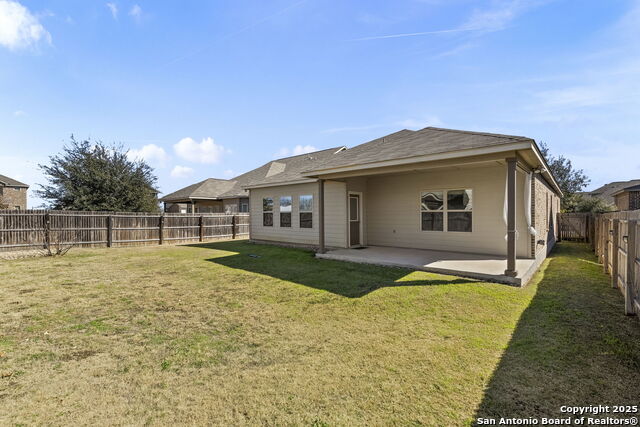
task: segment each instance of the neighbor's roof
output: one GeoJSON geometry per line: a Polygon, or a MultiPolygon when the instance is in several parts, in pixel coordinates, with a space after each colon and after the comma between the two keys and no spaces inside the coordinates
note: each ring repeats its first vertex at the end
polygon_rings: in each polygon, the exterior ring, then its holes
{"type": "Polygon", "coordinates": [[[333,157],[343,152],[345,147],[336,147],[328,149],[275,160],[268,163],[260,167],[235,178],[240,184],[242,188],[273,185],[280,183],[288,183],[300,181],[309,181],[310,179],[303,174],[303,172],[314,168],[333,157]]]}
{"type": "Polygon", "coordinates": [[[28,185],[16,180],[3,175],[0,175],[0,184],[4,185],[4,186],[29,188],[29,186],[28,185]]]}
{"type": "MultiPolygon", "coordinates": [[[[590,192],[585,192],[583,194],[602,199],[610,203],[615,203],[613,195],[622,191],[627,190],[631,187],[634,187],[640,185],[640,178],[635,180],[625,181],[618,181],[609,183],[602,186],[590,192]]],[[[628,190],[631,191],[636,191],[634,190],[628,190]]]]}
{"type": "Polygon", "coordinates": [[[305,170],[328,158],[345,147],[338,147],[274,160],[246,173],[229,180],[210,178],[166,195],[159,200],[163,202],[174,202],[192,199],[225,199],[241,197],[248,197],[249,193],[245,188],[257,185],[305,180],[310,180],[300,173],[305,170]]]}
{"type": "Polygon", "coordinates": [[[166,195],[159,200],[165,202],[193,199],[212,199],[219,198],[221,194],[225,193],[233,187],[234,183],[233,181],[221,179],[209,178],[166,195]]]}
{"type": "Polygon", "coordinates": [[[339,156],[335,156],[320,164],[313,169],[309,169],[308,172],[373,163],[392,160],[478,148],[501,145],[518,142],[535,142],[530,138],[517,136],[428,127],[421,130],[413,131],[405,129],[354,147],[341,152],[339,156]]]}
{"type": "Polygon", "coordinates": [[[633,185],[631,186],[625,187],[622,189],[614,193],[613,192],[613,196],[620,194],[624,192],[636,191],[640,191],[640,185],[633,185]]]}

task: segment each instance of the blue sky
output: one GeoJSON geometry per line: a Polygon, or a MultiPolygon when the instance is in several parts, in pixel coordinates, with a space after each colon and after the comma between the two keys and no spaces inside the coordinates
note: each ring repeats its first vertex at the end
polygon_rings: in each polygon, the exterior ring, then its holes
{"type": "MultiPolygon", "coordinates": [[[[352,146],[403,128],[416,129],[433,126],[524,135],[548,143],[555,154],[564,154],[592,178],[591,189],[610,181],[640,178],[640,1],[563,0],[432,0],[360,1],[298,0],[178,1],[0,0],[0,172],[31,184],[44,182],[36,166],[61,149],[71,135],[124,144],[155,167],[161,191],[166,193],[207,177],[232,177],[280,156],[341,145],[352,146]]],[[[31,206],[42,202],[32,196],[31,206]]]]}

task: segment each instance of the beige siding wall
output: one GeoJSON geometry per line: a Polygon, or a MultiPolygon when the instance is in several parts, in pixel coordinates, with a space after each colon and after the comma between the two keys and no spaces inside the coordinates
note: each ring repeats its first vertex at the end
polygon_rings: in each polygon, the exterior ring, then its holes
{"type": "MultiPolygon", "coordinates": [[[[374,177],[368,179],[365,197],[365,209],[367,217],[367,225],[366,232],[369,245],[393,246],[466,252],[506,255],[506,228],[503,217],[506,171],[506,166],[479,167],[454,170],[432,171],[420,173],[374,177]],[[473,190],[473,232],[421,232],[420,213],[420,192],[426,190],[457,189],[469,188],[473,190]]],[[[520,232],[517,241],[517,256],[531,257],[530,240],[526,230],[526,220],[524,214],[524,174],[517,173],[517,228],[520,232]]]]}
{"type": "Polygon", "coordinates": [[[536,257],[545,256],[549,249],[554,245],[557,240],[558,227],[557,226],[557,214],[560,208],[560,199],[556,194],[539,174],[534,174],[533,209],[534,210],[533,221],[533,226],[536,230],[535,243],[534,241],[536,257]]]}
{"type": "Polygon", "coordinates": [[[616,207],[617,205],[618,210],[629,210],[630,208],[630,201],[629,192],[624,192],[615,196],[614,196],[616,207]]]}
{"type": "Polygon", "coordinates": [[[329,247],[338,247],[342,248],[347,247],[347,184],[343,182],[333,181],[325,181],[325,245],[329,247]]]}
{"type": "MultiPolygon", "coordinates": [[[[318,245],[318,183],[310,183],[255,189],[251,189],[250,200],[251,230],[251,239],[316,246],[318,245]],[[299,195],[313,195],[313,228],[299,228],[299,195]],[[279,212],[279,200],[280,196],[292,196],[292,227],[280,227],[279,212]],[[274,225],[269,227],[263,226],[263,210],[262,203],[264,197],[272,197],[274,201],[274,225]]],[[[341,182],[327,181],[325,185],[325,245],[329,247],[345,247],[346,243],[346,184],[341,182]]]]}

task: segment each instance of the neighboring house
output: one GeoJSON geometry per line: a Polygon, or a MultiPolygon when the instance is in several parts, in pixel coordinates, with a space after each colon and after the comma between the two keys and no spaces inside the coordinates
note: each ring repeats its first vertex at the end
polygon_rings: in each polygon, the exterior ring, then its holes
{"type": "Polygon", "coordinates": [[[625,211],[628,210],[636,210],[640,209],[640,184],[636,185],[633,185],[626,187],[612,194],[615,200],[615,204],[619,210],[625,211]]]}
{"type": "Polygon", "coordinates": [[[561,192],[534,140],[524,137],[428,127],[418,131],[403,130],[349,149],[342,147],[270,162],[268,172],[240,186],[250,191],[250,240],[313,247],[322,253],[329,249],[368,246],[407,248],[495,255],[507,260],[504,276],[517,276],[516,258],[535,260],[527,265],[539,265],[554,244],[557,236],[556,216],[559,211],[561,192]]]}
{"type": "MultiPolygon", "coordinates": [[[[599,198],[608,203],[612,205],[616,205],[616,199],[614,195],[627,187],[631,187],[635,186],[640,185],[640,179],[625,181],[618,181],[609,183],[602,186],[592,191],[579,193],[586,196],[595,197],[599,198]]],[[[628,209],[620,209],[623,210],[629,210],[628,209]]]]}
{"type": "Polygon", "coordinates": [[[181,189],[175,192],[169,194],[159,199],[164,205],[164,212],[183,213],[229,213],[248,212],[249,206],[248,192],[239,187],[238,181],[210,178],[205,180],[181,189]]]}
{"type": "Polygon", "coordinates": [[[160,198],[164,205],[164,212],[191,213],[218,212],[223,213],[249,212],[250,207],[249,200],[249,191],[242,187],[258,182],[266,182],[276,175],[281,179],[295,179],[302,171],[307,169],[313,162],[326,160],[338,150],[343,150],[342,146],[313,153],[288,157],[271,161],[253,170],[229,180],[210,178],[184,188],[160,198]]]}
{"type": "Polygon", "coordinates": [[[8,206],[8,209],[18,209],[23,210],[27,209],[27,191],[29,186],[14,179],[1,175],[0,176],[0,202],[8,206]]]}

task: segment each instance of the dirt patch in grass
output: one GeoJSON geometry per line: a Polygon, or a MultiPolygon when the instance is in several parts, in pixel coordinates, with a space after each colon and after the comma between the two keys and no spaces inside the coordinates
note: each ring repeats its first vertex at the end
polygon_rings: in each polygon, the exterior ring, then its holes
{"type": "Polygon", "coordinates": [[[0,424],[150,424],[188,423],[193,424],[361,425],[384,424],[463,425],[472,423],[476,415],[554,412],[557,398],[573,390],[572,402],[625,402],[640,379],[636,371],[640,325],[621,314],[621,300],[583,246],[563,244],[533,286],[522,289],[421,272],[319,260],[306,251],[233,242],[200,245],[125,249],[79,249],[62,258],[33,258],[0,263],[0,323],[2,327],[0,338],[0,424]]]}

